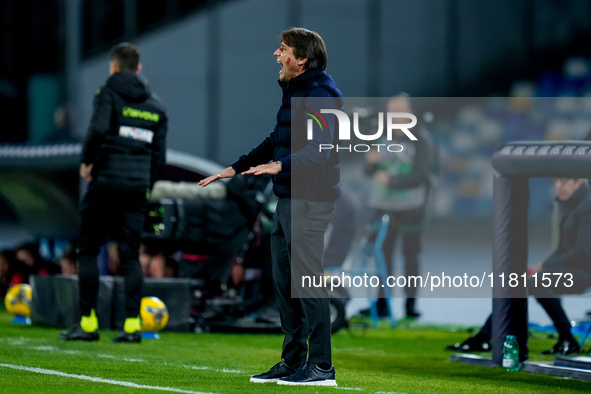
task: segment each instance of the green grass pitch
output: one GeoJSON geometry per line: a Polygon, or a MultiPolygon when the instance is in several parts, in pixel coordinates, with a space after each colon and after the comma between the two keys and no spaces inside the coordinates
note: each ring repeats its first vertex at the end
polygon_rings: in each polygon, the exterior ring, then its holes
{"type": "MultiPolygon", "coordinates": [[[[450,353],[443,350],[444,345],[465,339],[467,333],[453,333],[424,328],[420,330],[409,328],[398,329],[342,330],[333,336],[333,355],[339,389],[323,387],[289,387],[272,384],[256,384],[248,382],[250,375],[264,371],[279,360],[282,335],[198,334],[163,333],[160,340],[145,340],[140,344],[113,344],[109,341],[116,333],[104,330],[98,343],[69,343],[56,339],[60,330],[41,327],[12,325],[10,314],[0,311],[0,393],[85,393],[196,392],[219,393],[324,393],[347,392],[372,393],[539,393],[543,392],[560,393],[591,392],[591,382],[518,372],[512,373],[499,368],[486,368],[448,362],[450,353]]],[[[554,343],[548,339],[531,339],[530,352],[535,354],[554,343]]],[[[550,359],[539,356],[539,360],[550,359]]]]}

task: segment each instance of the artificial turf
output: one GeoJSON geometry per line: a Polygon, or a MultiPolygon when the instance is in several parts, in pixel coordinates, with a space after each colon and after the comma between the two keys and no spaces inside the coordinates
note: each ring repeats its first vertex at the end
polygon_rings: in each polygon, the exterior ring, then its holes
{"type": "MultiPolygon", "coordinates": [[[[319,387],[292,387],[249,383],[249,375],[263,371],[279,361],[282,335],[218,334],[195,334],[163,333],[159,340],[145,340],[140,344],[111,344],[110,340],[116,332],[103,331],[99,343],[65,342],[57,339],[58,329],[30,326],[18,326],[11,323],[12,316],[0,310],[0,364],[18,365],[143,385],[201,392],[226,393],[335,393],[335,388],[319,387]]],[[[354,392],[377,393],[456,393],[461,392],[538,393],[543,392],[560,393],[591,392],[591,382],[518,372],[508,372],[500,368],[487,368],[448,362],[450,353],[443,350],[445,345],[465,339],[466,333],[440,331],[407,325],[406,328],[362,329],[342,330],[333,336],[333,358],[340,390],[347,388],[354,392]]],[[[0,392],[13,393],[124,393],[145,392],[148,388],[135,388],[13,369],[0,365],[0,392]]],[[[534,338],[530,342],[530,354],[535,354],[553,344],[553,340],[534,338]]],[[[548,357],[537,356],[537,360],[552,360],[548,357]]]]}

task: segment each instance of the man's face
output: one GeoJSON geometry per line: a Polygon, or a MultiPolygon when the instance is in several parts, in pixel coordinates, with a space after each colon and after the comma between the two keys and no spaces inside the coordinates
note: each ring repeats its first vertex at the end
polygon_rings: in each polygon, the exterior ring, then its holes
{"type": "Polygon", "coordinates": [[[554,184],[558,199],[561,201],[565,201],[569,199],[576,190],[581,186],[584,181],[583,179],[559,178],[554,179],[554,184]]]}
{"type": "Polygon", "coordinates": [[[295,77],[301,74],[305,71],[304,66],[307,59],[296,59],[293,51],[293,47],[288,46],[283,42],[281,42],[281,45],[274,53],[276,60],[281,66],[279,73],[279,80],[286,82],[295,77]]]}

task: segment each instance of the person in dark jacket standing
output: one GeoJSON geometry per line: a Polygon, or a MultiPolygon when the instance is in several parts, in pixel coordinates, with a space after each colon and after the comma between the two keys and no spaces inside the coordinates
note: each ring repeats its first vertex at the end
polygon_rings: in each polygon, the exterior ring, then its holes
{"type": "Polygon", "coordinates": [[[70,340],[98,341],[98,322],[95,311],[99,285],[99,275],[96,257],[102,244],[109,235],[118,242],[121,270],[125,283],[125,308],[126,318],[123,329],[113,338],[112,342],[141,342],[139,314],[143,277],[138,257],[141,231],[143,226],[146,209],[146,198],[165,162],[165,141],[167,130],[167,116],[162,102],[153,95],[147,83],[139,74],[141,70],[139,49],[130,43],[121,43],[112,48],[109,75],[105,85],[98,90],[94,98],[93,111],[86,141],[83,149],[80,176],[90,182],[80,207],[81,223],[79,238],[79,281],[81,321],[69,331],[61,334],[59,339],[70,340]]]}
{"type": "Polygon", "coordinates": [[[333,116],[324,115],[326,131],[314,128],[313,138],[308,140],[305,124],[305,113],[321,112],[321,108],[342,109],[342,95],[332,78],[324,72],[327,60],[326,48],[322,39],[317,33],[301,28],[293,28],[282,32],[280,48],[273,53],[281,67],[279,83],[283,91],[282,103],[277,115],[277,123],[272,133],[257,146],[221,172],[203,180],[199,184],[205,186],[218,179],[232,177],[239,173],[256,175],[273,174],[274,193],[279,197],[271,236],[273,281],[280,312],[282,328],[285,334],[281,361],[266,372],[252,377],[251,382],[263,383],[268,382],[291,385],[317,385],[336,386],[335,372],[331,356],[331,327],[328,294],[326,289],[306,289],[300,280],[303,275],[324,276],[323,261],[324,236],[334,211],[335,202],[340,196],[339,182],[338,153],[333,150],[319,150],[320,143],[336,145],[333,116]],[[294,101],[294,113],[292,118],[292,98],[300,98],[294,101]]]}
{"type": "MultiPolygon", "coordinates": [[[[535,281],[531,276],[528,280],[528,293],[536,298],[553,322],[559,336],[558,342],[551,349],[541,352],[546,355],[563,355],[580,352],[580,347],[571,332],[571,324],[562,307],[559,295],[570,294],[581,294],[591,286],[591,188],[587,180],[581,179],[559,178],[553,180],[559,206],[560,225],[559,226],[560,240],[557,248],[544,262],[531,267],[531,274],[537,273],[535,281]],[[547,282],[547,277],[551,278],[551,283],[547,282]],[[563,280],[557,280],[558,274],[563,280]]],[[[492,314],[477,334],[461,343],[447,346],[446,350],[477,351],[489,351],[492,334],[492,314]]]]}

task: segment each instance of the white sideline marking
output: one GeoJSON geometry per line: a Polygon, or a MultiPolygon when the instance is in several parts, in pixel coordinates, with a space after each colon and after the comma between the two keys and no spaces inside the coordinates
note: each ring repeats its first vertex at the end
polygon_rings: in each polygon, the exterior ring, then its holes
{"type": "Polygon", "coordinates": [[[60,349],[56,347],[50,346],[38,346],[34,347],[28,347],[33,350],[48,351],[55,351],[67,354],[78,354],[82,352],[75,350],[66,350],[60,349]]]}
{"type": "Polygon", "coordinates": [[[8,342],[8,344],[14,346],[18,346],[22,345],[26,342],[30,342],[30,338],[22,337],[15,338],[7,337],[5,338],[0,338],[0,342],[8,342]]]}
{"type": "Polygon", "coordinates": [[[194,370],[210,370],[215,372],[230,373],[244,373],[243,371],[237,370],[232,370],[224,368],[220,370],[221,369],[215,369],[205,366],[191,366],[190,368],[194,370]]]}
{"type": "Polygon", "coordinates": [[[407,394],[405,393],[393,392],[389,392],[379,391],[374,394],[407,394]]]}
{"type": "Polygon", "coordinates": [[[32,347],[30,348],[34,350],[49,351],[54,351],[59,350],[58,348],[51,346],[38,346],[36,347],[32,347]]]}
{"type": "Polygon", "coordinates": [[[84,375],[72,374],[47,369],[0,363],[0,367],[11,368],[11,369],[20,370],[50,375],[54,375],[73,378],[90,381],[134,388],[149,389],[173,392],[191,394],[213,394],[211,393],[199,392],[166,387],[142,385],[130,382],[121,381],[99,378],[84,375]]]}
{"type": "Polygon", "coordinates": [[[113,359],[120,360],[128,362],[146,362],[142,359],[124,358],[119,358],[111,355],[103,354],[98,354],[97,357],[102,358],[109,359],[113,359]]]}

